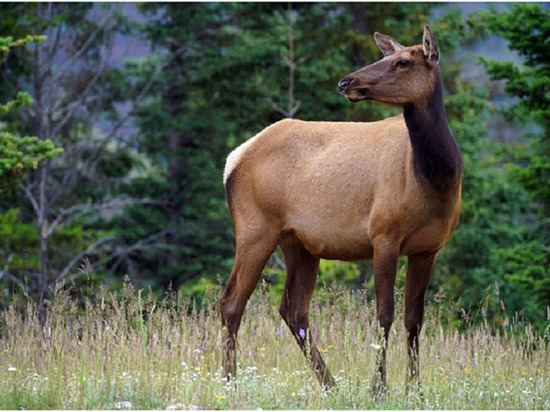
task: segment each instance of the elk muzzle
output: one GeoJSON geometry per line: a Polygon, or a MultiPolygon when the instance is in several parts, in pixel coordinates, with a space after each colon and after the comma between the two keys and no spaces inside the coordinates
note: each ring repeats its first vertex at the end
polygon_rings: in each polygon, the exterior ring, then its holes
{"type": "Polygon", "coordinates": [[[351,84],[352,80],[350,76],[347,76],[338,83],[338,89],[340,94],[344,95],[345,93],[346,88],[351,84]]]}
{"type": "Polygon", "coordinates": [[[357,102],[362,100],[367,99],[370,87],[367,85],[355,84],[357,79],[354,75],[349,75],[343,79],[338,83],[338,87],[340,94],[344,95],[349,101],[353,102],[357,102]]]}

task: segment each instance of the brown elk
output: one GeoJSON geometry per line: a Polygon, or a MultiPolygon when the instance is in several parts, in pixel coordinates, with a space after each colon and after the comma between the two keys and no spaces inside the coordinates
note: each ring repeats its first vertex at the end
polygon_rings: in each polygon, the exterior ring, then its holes
{"type": "Polygon", "coordinates": [[[418,379],[418,339],[423,317],[424,296],[434,265],[436,255],[446,242],[459,220],[463,165],[460,151],[449,128],[443,103],[443,87],[439,64],[439,46],[426,25],[422,45],[404,47],[388,36],[375,33],[374,39],[386,57],[351,74],[339,82],[339,90],[350,101],[368,100],[403,108],[403,114],[380,121],[367,123],[341,122],[310,122],[286,119],[271,125],[233,151],[228,157],[224,174],[227,199],[236,234],[236,251],[234,267],[220,299],[224,369],[227,376],[236,375],[236,339],[243,312],[270,255],[278,245],[283,253],[287,276],[279,310],[323,387],[333,386],[334,381],[311,335],[308,312],[318,273],[320,258],[350,260],[373,259],[377,317],[383,333],[383,343],[377,363],[376,389],[385,387],[385,361],[388,336],[394,317],[394,288],[398,258],[407,255],[404,322],[408,334],[409,378],[418,379]]]}

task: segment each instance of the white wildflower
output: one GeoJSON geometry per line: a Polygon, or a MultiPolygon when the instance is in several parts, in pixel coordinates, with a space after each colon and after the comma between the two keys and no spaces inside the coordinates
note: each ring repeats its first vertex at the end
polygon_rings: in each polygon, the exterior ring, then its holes
{"type": "Polygon", "coordinates": [[[8,369],[9,372],[14,372],[18,370],[18,369],[12,366],[9,366],[8,369]]]}
{"type": "Polygon", "coordinates": [[[166,410],[184,410],[184,407],[182,403],[175,403],[177,404],[173,404],[166,407],[166,410]]]}
{"type": "Polygon", "coordinates": [[[377,351],[381,349],[381,345],[372,343],[371,342],[370,347],[377,351]]]}
{"type": "Polygon", "coordinates": [[[123,401],[121,402],[116,402],[115,405],[115,409],[119,409],[117,410],[124,409],[130,409],[134,407],[133,403],[128,401],[123,401]]]}

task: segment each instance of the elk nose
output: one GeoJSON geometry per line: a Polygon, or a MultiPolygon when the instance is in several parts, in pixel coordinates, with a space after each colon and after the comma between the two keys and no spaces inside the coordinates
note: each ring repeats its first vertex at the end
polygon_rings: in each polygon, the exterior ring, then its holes
{"type": "Polygon", "coordinates": [[[352,81],[352,78],[348,76],[341,80],[338,84],[338,89],[341,94],[342,94],[346,91],[345,90],[349,85],[352,81]]]}

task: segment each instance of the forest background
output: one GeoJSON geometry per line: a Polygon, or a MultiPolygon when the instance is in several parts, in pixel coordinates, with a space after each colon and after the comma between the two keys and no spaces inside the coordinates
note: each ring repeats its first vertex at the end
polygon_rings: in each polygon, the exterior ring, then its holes
{"type": "MultiPolygon", "coordinates": [[[[207,289],[225,282],[233,263],[234,234],[224,196],[222,174],[226,156],[232,149],[273,122],[289,116],[306,120],[373,121],[399,112],[376,104],[352,104],[337,93],[336,84],[343,76],[382,57],[371,36],[377,30],[406,45],[420,44],[424,24],[429,24],[441,47],[447,115],[464,157],[463,207],[459,226],[438,259],[427,299],[457,303],[457,322],[480,318],[501,326],[506,318],[544,328],[550,319],[550,9],[547,3],[503,3],[492,9],[486,4],[394,3],[0,3],[0,289],[2,306],[15,294],[46,300],[60,287],[72,285],[93,294],[97,287],[121,288],[126,274],[138,288],[150,288],[160,297],[171,290],[201,300],[207,289]],[[494,44],[507,45],[506,61],[495,54],[494,44]]],[[[368,297],[374,298],[371,262],[322,261],[319,288],[337,284],[364,289],[368,297]]],[[[285,277],[281,255],[274,253],[263,276],[273,294],[280,292],[285,277]]]]}

